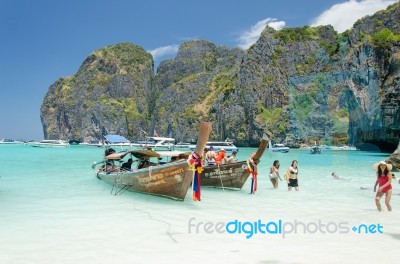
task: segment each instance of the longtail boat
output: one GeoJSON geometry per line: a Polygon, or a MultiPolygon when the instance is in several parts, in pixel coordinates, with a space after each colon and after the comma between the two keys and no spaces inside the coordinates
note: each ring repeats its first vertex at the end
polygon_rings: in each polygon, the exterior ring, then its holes
{"type": "MultiPolygon", "coordinates": [[[[202,186],[209,187],[229,188],[236,189],[241,189],[247,180],[250,174],[249,165],[247,161],[240,161],[231,163],[218,165],[205,166],[203,167],[204,171],[202,172],[201,177],[202,186]]],[[[253,156],[254,162],[258,163],[268,145],[269,139],[266,135],[264,135],[256,152],[253,156]]]]}
{"type": "MultiPolygon", "coordinates": [[[[175,151],[154,151],[147,149],[131,150],[117,153],[111,149],[106,149],[103,161],[93,165],[92,168],[96,168],[96,166],[101,165],[97,168],[96,173],[97,178],[102,180],[112,185],[112,193],[117,194],[126,190],[154,195],[182,201],[184,200],[193,178],[193,171],[189,170],[189,166],[187,159],[191,152],[175,151]],[[120,164],[124,161],[127,161],[125,157],[129,157],[137,163],[136,167],[126,171],[120,164]]],[[[204,148],[205,143],[208,139],[208,133],[205,142],[199,143],[204,148]]],[[[201,136],[202,131],[201,128],[199,134],[201,136]]],[[[202,127],[202,121],[199,126],[202,127]]]]}
{"type": "Polygon", "coordinates": [[[119,153],[113,153],[106,156],[102,166],[96,171],[97,178],[113,185],[113,191],[115,188],[115,194],[119,193],[125,190],[144,193],[161,196],[178,200],[184,200],[190,184],[192,180],[192,172],[188,170],[188,165],[185,158],[191,153],[168,152],[168,154],[179,156],[184,159],[178,161],[162,163],[151,162],[151,159],[156,158],[157,160],[162,157],[160,153],[150,150],[133,150],[119,153]],[[137,167],[132,170],[125,170],[115,164],[128,155],[137,158],[137,167]]]}

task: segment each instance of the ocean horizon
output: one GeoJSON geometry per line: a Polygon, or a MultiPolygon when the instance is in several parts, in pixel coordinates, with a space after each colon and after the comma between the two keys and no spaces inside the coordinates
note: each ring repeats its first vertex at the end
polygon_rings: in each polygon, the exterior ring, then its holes
{"type": "MultiPolygon", "coordinates": [[[[111,194],[112,186],[96,178],[92,164],[102,159],[104,148],[77,146],[62,149],[44,148],[35,148],[25,145],[0,146],[0,262],[10,264],[41,263],[156,263],[160,262],[171,263],[203,262],[214,263],[221,260],[231,263],[334,263],[377,262],[394,263],[398,258],[397,247],[400,237],[399,221],[400,217],[400,192],[399,177],[393,181],[392,212],[388,212],[382,198],[382,213],[376,210],[373,188],[376,177],[372,165],[389,157],[388,153],[357,151],[341,151],[323,150],[321,154],[312,154],[306,149],[292,149],[287,153],[273,153],[266,150],[258,167],[258,189],[254,196],[250,194],[250,177],[241,190],[202,187],[202,202],[193,202],[190,188],[183,202],[155,196],[127,191],[117,196],[111,194]],[[275,159],[281,161],[280,174],[282,178],[292,160],[299,160],[299,193],[294,190],[289,192],[284,180],[279,182],[279,188],[273,189],[268,176],[270,167],[275,159]],[[331,177],[333,171],[341,178],[337,181],[331,177]],[[335,259],[326,257],[331,255],[334,250],[335,259]]],[[[256,148],[239,148],[238,160],[246,160],[256,148]]]]}

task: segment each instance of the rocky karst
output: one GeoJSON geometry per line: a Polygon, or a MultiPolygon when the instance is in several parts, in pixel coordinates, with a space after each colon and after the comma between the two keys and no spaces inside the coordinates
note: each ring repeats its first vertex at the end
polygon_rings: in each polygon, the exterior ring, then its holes
{"type": "Polygon", "coordinates": [[[154,75],[152,56],[141,47],[126,42],[97,50],[88,56],[74,76],[61,78],[50,87],[41,107],[41,116],[45,138],[75,139],[85,141],[101,138],[105,133],[120,133],[131,139],[141,137],[140,130],[173,137],[179,141],[195,140],[197,123],[201,120],[213,121],[212,139],[224,140],[228,138],[243,146],[256,146],[263,129],[272,132],[275,141],[285,141],[294,145],[300,142],[317,141],[328,144],[350,144],[369,149],[394,150],[398,143],[400,132],[399,124],[400,54],[400,6],[398,3],[360,20],[351,29],[339,35],[331,26],[286,28],[279,31],[266,27],[257,42],[247,50],[218,46],[206,40],[194,40],[183,43],[174,59],[161,62],[154,75]]]}

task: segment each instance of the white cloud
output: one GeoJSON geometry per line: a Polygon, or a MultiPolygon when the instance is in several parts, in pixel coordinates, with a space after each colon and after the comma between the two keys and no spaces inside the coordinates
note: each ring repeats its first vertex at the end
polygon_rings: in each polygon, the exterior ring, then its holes
{"type": "Polygon", "coordinates": [[[363,0],[359,1],[355,0],[351,0],[346,2],[334,5],[329,9],[325,11],[320,15],[317,18],[313,19],[311,26],[328,25],[332,25],[339,33],[343,32],[348,29],[350,29],[357,20],[367,15],[371,15],[380,10],[384,9],[388,6],[398,1],[393,0],[363,0]]]}
{"type": "Polygon", "coordinates": [[[273,28],[277,30],[283,29],[282,28],[287,24],[283,21],[279,21],[278,22],[276,18],[267,18],[256,23],[255,25],[251,26],[250,30],[246,31],[241,34],[237,40],[238,42],[238,46],[243,49],[247,49],[248,48],[257,41],[265,27],[268,25],[273,28]]]}
{"type": "Polygon", "coordinates": [[[152,54],[154,60],[155,60],[166,55],[172,55],[177,53],[179,49],[179,45],[175,44],[173,45],[165,46],[154,49],[152,50],[147,51],[152,54]]]}

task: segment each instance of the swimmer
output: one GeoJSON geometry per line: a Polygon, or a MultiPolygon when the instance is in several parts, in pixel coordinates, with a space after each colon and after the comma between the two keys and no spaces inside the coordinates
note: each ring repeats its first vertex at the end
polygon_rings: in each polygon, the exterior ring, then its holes
{"type": "Polygon", "coordinates": [[[335,172],[332,172],[331,177],[332,175],[333,179],[339,179],[339,175],[338,177],[335,172]]]}

